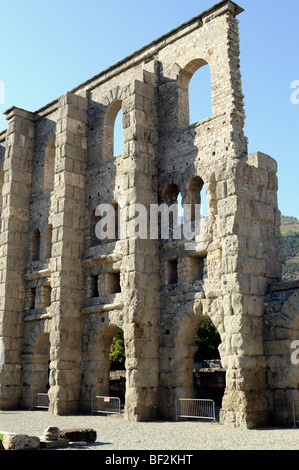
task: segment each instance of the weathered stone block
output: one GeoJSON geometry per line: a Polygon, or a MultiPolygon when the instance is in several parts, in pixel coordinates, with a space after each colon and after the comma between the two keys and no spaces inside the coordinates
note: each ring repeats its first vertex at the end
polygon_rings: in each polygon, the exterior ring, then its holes
{"type": "Polygon", "coordinates": [[[60,437],[60,428],[51,426],[44,430],[44,436],[45,440],[51,441],[56,440],[60,437]]]}
{"type": "Polygon", "coordinates": [[[5,434],[3,437],[3,446],[5,450],[32,450],[36,449],[40,447],[40,441],[39,437],[35,436],[31,436],[24,434],[5,434]]]}
{"type": "Polygon", "coordinates": [[[61,437],[66,439],[68,442],[73,441],[95,442],[97,438],[97,434],[95,430],[90,428],[71,428],[67,429],[62,429],[60,435],[61,437]]]}
{"type": "Polygon", "coordinates": [[[41,439],[40,442],[40,446],[41,448],[50,449],[56,449],[68,447],[69,443],[67,439],[63,438],[58,438],[54,440],[50,440],[46,439],[45,440],[41,439]]]}

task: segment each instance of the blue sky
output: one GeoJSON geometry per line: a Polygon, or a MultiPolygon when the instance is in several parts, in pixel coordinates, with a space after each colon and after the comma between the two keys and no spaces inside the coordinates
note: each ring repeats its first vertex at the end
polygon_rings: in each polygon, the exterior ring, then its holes
{"type": "MultiPolygon", "coordinates": [[[[0,0],[1,27],[0,32],[1,50],[0,73],[0,84],[5,86],[4,100],[1,101],[1,87],[0,92],[0,131],[7,127],[3,111],[14,105],[28,110],[34,111],[150,42],[217,3],[217,0],[152,0],[148,2],[133,0],[117,0],[111,1],[97,0],[52,0],[47,2],[40,0],[0,0]]],[[[270,155],[279,162],[279,207],[283,215],[290,215],[299,218],[298,190],[299,160],[299,141],[298,137],[299,105],[291,104],[291,83],[299,79],[298,34],[299,0],[239,0],[238,4],[246,10],[238,17],[240,24],[242,84],[245,97],[246,123],[245,132],[249,140],[249,152],[261,151],[270,155]]]]}

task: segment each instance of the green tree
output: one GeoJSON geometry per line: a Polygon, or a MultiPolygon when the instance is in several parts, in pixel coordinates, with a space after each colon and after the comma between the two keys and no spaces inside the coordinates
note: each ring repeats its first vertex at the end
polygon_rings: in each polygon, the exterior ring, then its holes
{"type": "Polygon", "coordinates": [[[194,356],[194,360],[216,359],[220,358],[218,347],[221,342],[221,339],[218,331],[213,324],[211,320],[207,319],[198,329],[194,341],[194,345],[198,347],[198,349],[194,356]]]}
{"type": "Polygon", "coordinates": [[[109,358],[111,362],[111,368],[114,369],[120,370],[125,368],[125,352],[124,337],[123,330],[119,330],[115,335],[113,338],[110,349],[109,358]]]}

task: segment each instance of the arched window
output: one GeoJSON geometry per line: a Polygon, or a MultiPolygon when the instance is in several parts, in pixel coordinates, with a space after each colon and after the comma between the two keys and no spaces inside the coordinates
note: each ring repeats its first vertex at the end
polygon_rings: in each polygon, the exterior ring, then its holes
{"type": "Polygon", "coordinates": [[[55,155],[56,141],[55,136],[49,143],[45,151],[44,172],[44,193],[46,194],[51,193],[54,189],[54,185],[55,163],[55,155]]]}
{"type": "Polygon", "coordinates": [[[162,196],[163,202],[167,204],[169,206],[176,203],[180,193],[178,186],[176,184],[170,183],[172,184],[168,184],[164,190],[162,192],[162,196]]]}
{"type": "Polygon", "coordinates": [[[189,114],[190,124],[195,123],[202,120],[212,116],[211,89],[211,81],[210,68],[208,64],[206,64],[198,69],[194,74],[191,79],[189,86],[189,114]]]}
{"type": "Polygon", "coordinates": [[[117,202],[113,202],[112,205],[112,206],[114,210],[114,214],[115,232],[115,240],[119,240],[120,236],[120,229],[119,212],[119,206],[117,202]]]}
{"type": "Polygon", "coordinates": [[[44,238],[44,259],[48,259],[51,258],[52,246],[52,224],[48,225],[45,231],[44,238]]]}
{"type": "Polygon", "coordinates": [[[116,117],[114,124],[114,136],[113,134],[114,142],[114,156],[117,156],[122,154],[123,142],[123,134],[122,136],[123,128],[123,116],[122,109],[120,109],[116,117]]]}
{"type": "Polygon", "coordinates": [[[39,229],[35,229],[32,233],[31,238],[30,255],[31,253],[31,261],[39,261],[40,257],[40,239],[41,241],[40,233],[39,229]]]}
{"type": "Polygon", "coordinates": [[[105,114],[104,122],[103,147],[103,155],[104,159],[112,158],[117,155],[121,153],[123,139],[122,138],[122,116],[121,107],[122,103],[120,100],[116,100],[109,106],[105,114]]]}
{"type": "Polygon", "coordinates": [[[211,83],[210,68],[206,61],[201,59],[195,59],[188,64],[180,73],[178,84],[178,106],[179,126],[183,127],[199,121],[211,116],[212,115],[211,92],[211,83]]]}
{"type": "Polygon", "coordinates": [[[181,225],[183,218],[183,214],[182,197],[179,189],[176,184],[171,183],[166,186],[161,195],[162,197],[162,202],[168,206],[168,210],[160,210],[160,237],[163,239],[181,239],[182,234],[181,229],[181,225]]]}
{"type": "MultiPolygon", "coordinates": [[[[206,195],[205,186],[203,180],[198,176],[193,176],[189,181],[186,188],[186,193],[185,204],[190,204],[190,210],[191,222],[195,221],[202,217],[208,217],[208,207],[206,195]]],[[[185,210],[183,214],[187,216],[187,211],[185,210]]]]}

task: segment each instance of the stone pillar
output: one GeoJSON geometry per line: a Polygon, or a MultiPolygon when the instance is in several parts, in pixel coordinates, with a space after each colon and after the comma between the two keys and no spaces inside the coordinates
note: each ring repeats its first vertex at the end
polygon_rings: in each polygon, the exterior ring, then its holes
{"type": "Polygon", "coordinates": [[[82,327],[81,310],[84,299],[84,292],[82,262],[84,239],[86,142],[87,99],[67,92],[59,100],[59,119],[57,123],[55,175],[55,189],[51,197],[52,227],[53,225],[52,240],[53,244],[51,261],[52,313],[53,317],[50,338],[51,349],[50,354],[50,411],[54,414],[67,414],[78,410],[81,380],[81,345],[82,327]]]}
{"type": "Polygon", "coordinates": [[[4,355],[4,364],[0,364],[0,408],[18,408],[21,391],[21,352],[23,340],[23,318],[25,289],[23,276],[26,268],[28,235],[29,203],[31,191],[34,126],[32,113],[13,107],[6,112],[6,117],[8,121],[8,128],[6,134],[6,149],[4,163],[4,182],[3,189],[1,238],[0,255],[0,337],[5,348],[4,355]]]}
{"type": "MultiPolygon", "coordinates": [[[[127,252],[123,258],[125,294],[125,311],[124,333],[126,352],[126,402],[125,415],[128,420],[144,421],[156,417],[158,402],[158,374],[159,290],[160,286],[159,273],[159,244],[158,240],[134,238],[127,232],[127,252]]],[[[123,168],[123,179],[125,190],[121,193],[129,210],[136,204],[142,204],[146,209],[147,225],[149,221],[150,204],[157,204],[157,175],[156,152],[157,137],[156,126],[156,93],[152,80],[155,74],[150,72],[148,63],[148,71],[144,73],[144,82],[136,80],[132,85],[131,96],[123,100],[123,117],[125,125],[124,135],[123,168]]],[[[126,230],[138,214],[134,213],[126,219],[126,230]]]]}
{"type": "Polygon", "coordinates": [[[227,2],[227,4],[223,7],[226,11],[226,44],[221,52],[221,66],[218,70],[215,87],[217,97],[214,101],[215,107],[214,111],[215,115],[225,111],[230,118],[228,128],[230,135],[228,141],[227,156],[238,157],[246,156],[248,151],[247,148],[247,139],[244,135],[245,114],[244,109],[244,96],[242,90],[242,85],[240,63],[239,22],[236,17],[239,12],[240,8],[231,2],[227,2]],[[222,86],[222,90],[218,89],[222,86]]]}
{"type": "Polygon", "coordinates": [[[221,351],[222,362],[226,370],[226,389],[222,404],[221,421],[228,425],[251,428],[267,424],[269,399],[267,391],[262,319],[264,310],[264,300],[270,284],[281,280],[282,266],[284,259],[281,245],[280,224],[280,214],[277,208],[277,192],[276,163],[272,158],[257,152],[243,160],[233,161],[222,167],[222,171],[216,171],[218,202],[219,230],[222,236],[222,283],[225,294],[223,298],[224,316],[221,351]]]}

